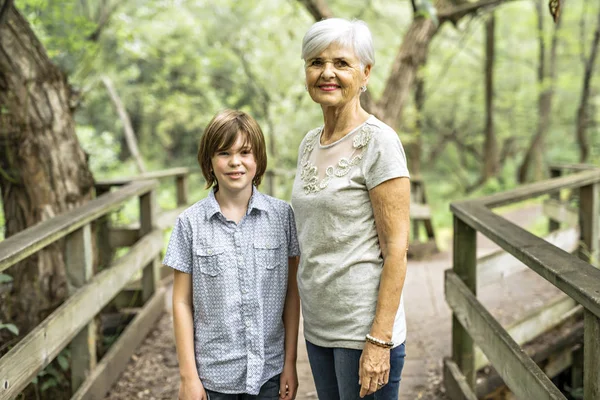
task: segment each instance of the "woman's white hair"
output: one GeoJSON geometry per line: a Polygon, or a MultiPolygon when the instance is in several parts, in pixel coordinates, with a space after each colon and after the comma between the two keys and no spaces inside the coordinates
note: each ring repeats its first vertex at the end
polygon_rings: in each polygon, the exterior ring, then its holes
{"type": "Polygon", "coordinates": [[[302,44],[302,53],[301,58],[305,61],[314,57],[319,54],[332,44],[334,43],[345,47],[352,48],[363,66],[373,66],[375,62],[373,43],[371,33],[366,23],[360,20],[354,20],[350,21],[342,18],[330,18],[314,23],[305,34],[302,44]]]}

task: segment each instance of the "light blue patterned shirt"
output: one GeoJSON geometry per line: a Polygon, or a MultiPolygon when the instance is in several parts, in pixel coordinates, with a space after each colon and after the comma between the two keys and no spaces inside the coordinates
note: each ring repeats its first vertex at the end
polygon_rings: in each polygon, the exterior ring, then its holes
{"type": "Polygon", "coordinates": [[[284,328],[282,318],[288,279],[288,257],[299,256],[299,250],[293,213],[290,204],[263,194],[254,188],[246,214],[238,224],[224,217],[212,190],[206,198],[194,204],[179,216],[173,229],[163,264],[175,269],[192,275],[193,295],[194,340],[196,364],[201,381],[208,390],[224,393],[245,393],[256,395],[265,382],[282,371],[284,359],[284,328]]]}

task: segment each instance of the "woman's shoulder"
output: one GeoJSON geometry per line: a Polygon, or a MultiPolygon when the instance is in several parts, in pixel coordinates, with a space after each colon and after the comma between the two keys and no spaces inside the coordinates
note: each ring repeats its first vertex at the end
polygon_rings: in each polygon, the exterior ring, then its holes
{"type": "Polygon", "coordinates": [[[385,123],[374,116],[372,116],[366,121],[365,126],[369,128],[374,137],[378,138],[381,140],[399,140],[398,135],[395,130],[385,123]]]}

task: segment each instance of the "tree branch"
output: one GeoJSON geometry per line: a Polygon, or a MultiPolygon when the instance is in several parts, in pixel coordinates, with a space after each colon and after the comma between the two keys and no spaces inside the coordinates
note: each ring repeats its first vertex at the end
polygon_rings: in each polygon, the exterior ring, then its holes
{"type": "Polygon", "coordinates": [[[462,18],[468,15],[473,14],[485,8],[491,7],[495,7],[503,3],[515,0],[481,0],[477,2],[462,4],[441,12],[439,12],[438,17],[440,22],[440,26],[443,22],[449,21],[455,24],[462,18]]]}
{"type": "Polygon", "coordinates": [[[6,0],[2,5],[0,9],[0,25],[2,25],[5,21],[7,17],[9,9],[13,6],[13,0],[6,0]]]}
{"type": "Polygon", "coordinates": [[[303,5],[304,5],[307,10],[313,17],[317,21],[324,19],[331,18],[333,17],[333,13],[327,4],[324,0],[297,0],[303,5]]]}
{"type": "Polygon", "coordinates": [[[102,32],[107,25],[110,20],[110,18],[114,12],[118,7],[120,3],[116,2],[113,6],[108,9],[102,7],[102,12],[97,23],[96,29],[86,39],[93,42],[97,42],[102,32]]]}

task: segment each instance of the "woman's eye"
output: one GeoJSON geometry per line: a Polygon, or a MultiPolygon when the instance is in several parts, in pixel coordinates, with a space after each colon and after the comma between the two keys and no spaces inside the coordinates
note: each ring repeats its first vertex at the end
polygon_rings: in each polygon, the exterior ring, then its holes
{"type": "Polygon", "coordinates": [[[348,66],[348,63],[346,61],[340,60],[336,62],[336,66],[339,68],[342,68],[348,66]]]}
{"type": "Polygon", "coordinates": [[[323,64],[321,60],[313,60],[311,63],[311,65],[315,66],[319,66],[323,64]]]}

